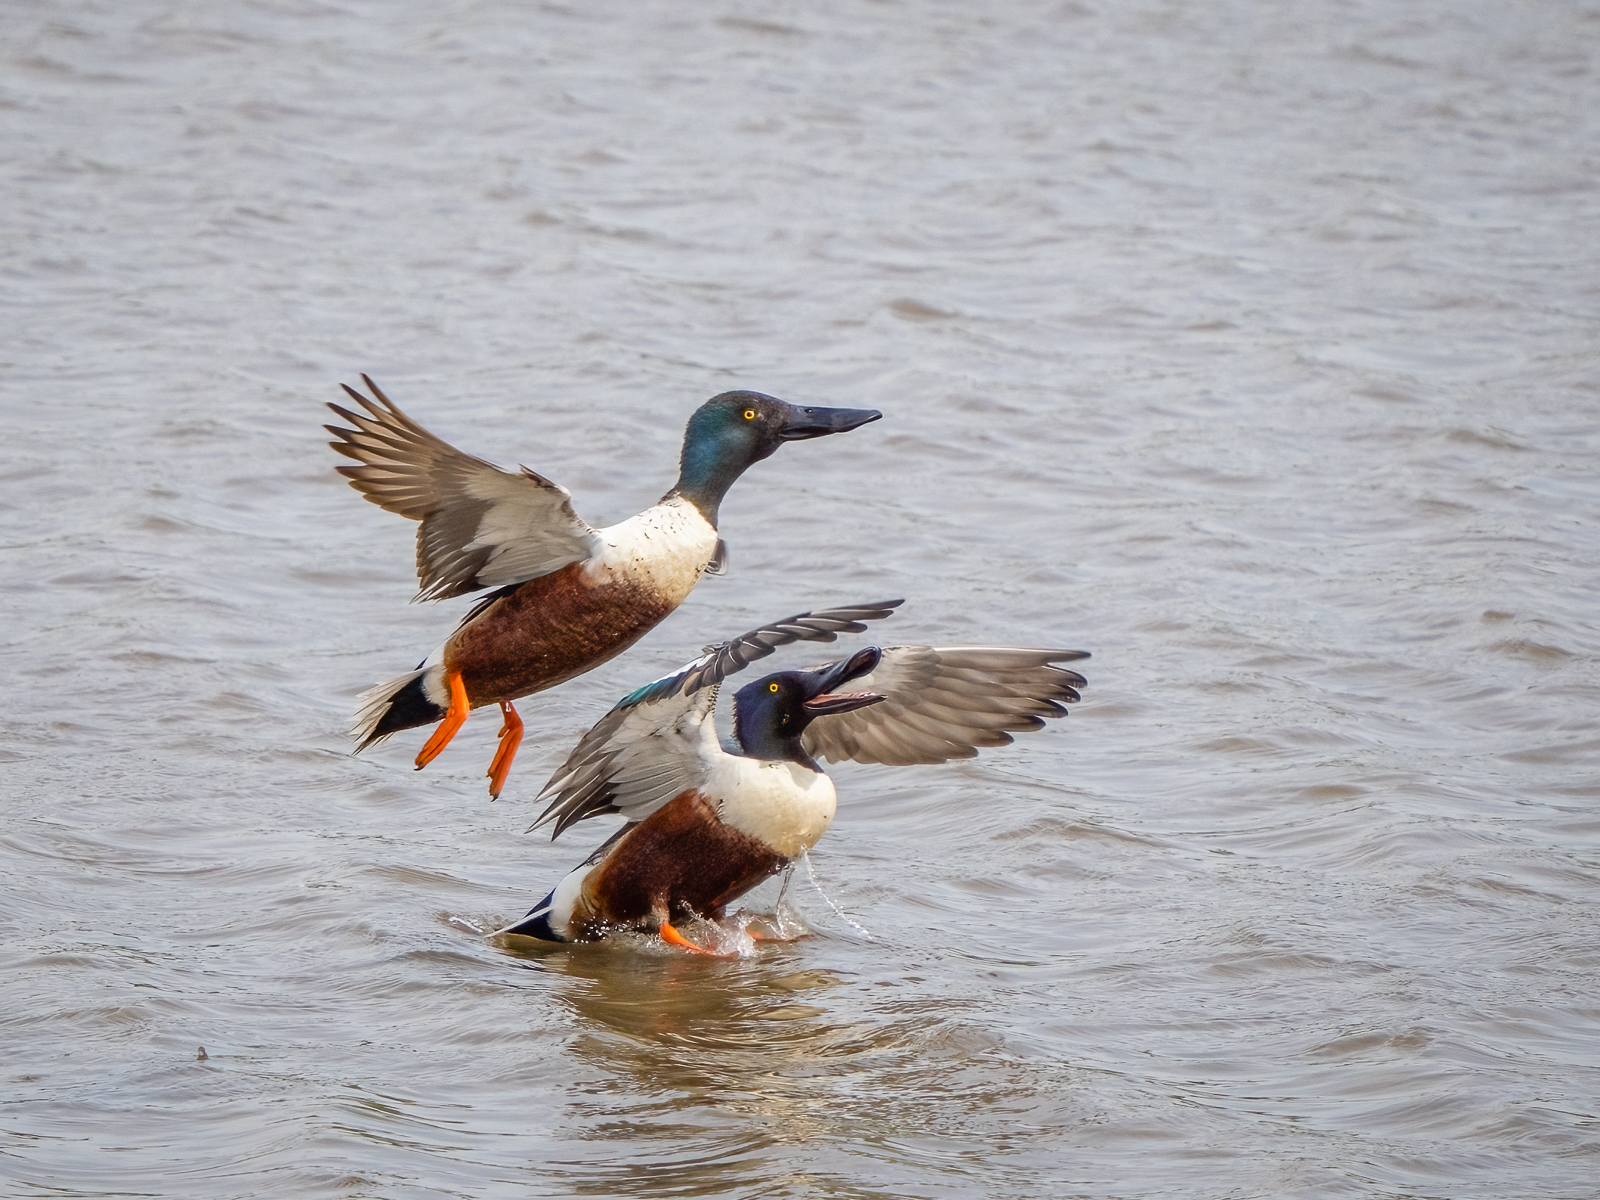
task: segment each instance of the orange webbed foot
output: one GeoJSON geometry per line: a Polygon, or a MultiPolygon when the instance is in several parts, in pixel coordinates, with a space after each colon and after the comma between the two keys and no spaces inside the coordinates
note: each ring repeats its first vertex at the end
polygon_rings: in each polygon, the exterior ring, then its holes
{"type": "Polygon", "coordinates": [[[673,945],[679,946],[699,955],[711,957],[737,957],[737,954],[725,954],[710,950],[695,943],[686,938],[680,933],[667,921],[662,921],[659,926],[658,932],[663,941],[673,945]]]}
{"type": "Polygon", "coordinates": [[[755,942],[790,943],[808,935],[803,926],[789,929],[781,916],[774,914],[770,916],[758,915],[745,918],[738,930],[755,942]]]}
{"type": "Polygon", "coordinates": [[[420,770],[433,760],[449,743],[465,721],[470,710],[463,681],[459,672],[449,671],[446,676],[451,698],[445,717],[418,754],[415,761],[415,769],[420,770]]]}
{"type": "Polygon", "coordinates": [[[512,705],[509,701],[501,701],[500,705],[503,715],[503,724],[499,735],[501,740],[487,773],[490,780],[489,790],[492,799],[497,799],[503,789],[524,732],[524,724],[512,705]]]}

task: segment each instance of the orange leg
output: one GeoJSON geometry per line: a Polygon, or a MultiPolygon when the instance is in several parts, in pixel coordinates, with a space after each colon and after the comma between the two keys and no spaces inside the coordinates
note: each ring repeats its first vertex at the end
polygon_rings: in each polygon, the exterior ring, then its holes
{"type": "Polygon", "coordinates": [[[735,955],[723,955],[700,946],[684,937],[668,921],[661,921],[659,928],[659,935],[664,941],[681,947],[700,955],[712,957],[735,957],[735,955]]]}
{"type": "Polygon", "coordinates": [[[500,735],[501,740],[488,771],[491,799],[497,799],[503,788],[514,758],[523,736],[524,724],[509,701],[500,701],[500,705],[504,719],[500,735]]]}
{"type": "Polygon", "coordinates": [[[433,760],[453,738],[468,716],[469,707],[463,681],[459,672],[449,671],[446,676],[450,691],[451,701],[445,717],[415,759],[416,770],[420,770],[433,760]]]}
{"type": "Polygon", "coordinates": [[[743,932],[755,942],[762,942],[767,941],[785,943],[794,941],[805,934],[786,935],[776,926],[772,927],[770,931],[765,931],[760,924],[753,922],[746,926],[743,932]]]}

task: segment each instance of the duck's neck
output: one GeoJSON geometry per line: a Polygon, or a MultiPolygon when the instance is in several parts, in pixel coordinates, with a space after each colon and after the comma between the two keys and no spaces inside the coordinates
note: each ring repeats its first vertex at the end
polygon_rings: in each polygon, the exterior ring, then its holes
{"type": "Polygon", "coordinates": [[[717,528],[720,503],[732,485],[750,465],[749,461],[731,457],[717,444],[686,442],[682,455],[678,480],[672,492],[693,503],[713,528],[717,528]]]}
{"type": "Polygon", "coordinates": [[[754,728],[741,728],[735,711],[735,739],[746,757],[772,762],[782,761],[791,762],[821,774],[820,767],[804,748],[799,735],[784,737],[763,723],[754,723],[754,728]]]}

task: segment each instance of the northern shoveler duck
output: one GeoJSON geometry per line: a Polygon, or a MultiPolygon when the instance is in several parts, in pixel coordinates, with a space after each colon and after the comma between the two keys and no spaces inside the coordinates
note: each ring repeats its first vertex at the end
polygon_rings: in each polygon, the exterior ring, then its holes
{"type": "Polygon", "coordinates": [[[524,726],[512,701],[555,686],[597,667],[633,644],[683,602],[703,573],[723,573],[727,554],[718,534],[718,507],[728,489],[749,466],[771,455],[783,443],[847,431],[882,417],[877,410],[803,407],[752,391],[728,391],[707,401],[688,419],[677,482],[658,504],[616,525],[596,530],[575,514],[568,491],[525,467],[515,474],[457,450],[410,419],[365,375],[361,377],[375,399],[343,387],[368,415],[330,404],[354,429],[324,426],[339,439],[329,445],[361,465],[337,468],[370,502],[421,523],[417,536],[418,600],[451,598],[489,587],[496,589],[472,608],[452,635],[418,668],[363,693],[354,734],[358,752],[400,730],[440,723],[414,760],[419,771],[442,751],[474,708],[498,703],[503,716],[500,741],[488,772],[492,797],[501,794],[524,726]]]}
{"type": "Polygon", "coordinates": [[[717,739],[714,714],[720,681],[781,645],[798,641],[833,641],[840,631],[861,632],[866,621],[887,617],[900,600],[799,614],[708,649],[700,658],[625,697],[585,735],[537,799],[550,802],[532,828],[554,821],[553,838],[578,820],[606,813],[621,813],[627,822],[521,920],[500,931],[560,942],[593,942],[618,929],[643,928],[688,949],[711,954],[682,936],[672,922],[694,917],[721,920],[728,904],[795,861],[819,840],[835,815],[835,790],[817,760],[906,765],[973,757],[978,748],[1008,744],[1015,732],[1037,729],[1078,699],[1084,677],[1057,664],[1088,658],[1084,651],[989,647],[871,646],[817,668],[769,674],[735,693],[732,742],[725,748],[717,739]]]}

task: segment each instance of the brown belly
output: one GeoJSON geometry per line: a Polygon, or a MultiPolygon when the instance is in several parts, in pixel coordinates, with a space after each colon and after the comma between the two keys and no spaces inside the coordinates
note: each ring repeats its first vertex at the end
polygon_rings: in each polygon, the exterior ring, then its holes
{"type": "Polygon", "coordinates": [[[783,868],[789,861],[755,839],[720,822],[715,803],[694,790],[684,792],[635,827],[587,877],[572,919],[573,940],[595,940],[617,927],[697,915],[718,920],[726,906],[783,868]]]}
{"type": "Polygon", "coordinates": [[[603,663],[628,648],[676,607],[639,585],[611,583],[598,588],[585,585],[578,563],[525,583],[497,601],[453,635],[445,647],[444,665],[461,673],[471,707],[515,698],[556,686],[603,663]]]}

